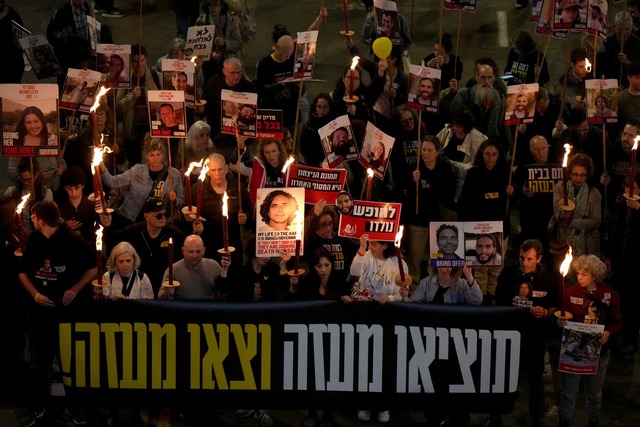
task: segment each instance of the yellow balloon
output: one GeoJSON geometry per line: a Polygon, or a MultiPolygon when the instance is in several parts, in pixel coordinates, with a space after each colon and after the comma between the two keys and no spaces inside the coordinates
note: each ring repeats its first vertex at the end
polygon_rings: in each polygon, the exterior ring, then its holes
{"type": "Polygon", "coordinates": [[[391,52],[392,48],[392,41],[387,37],[381,37],[374,40],[372,48],[376,56],[380,59],[384,59],[388,58],[391,52]]]}

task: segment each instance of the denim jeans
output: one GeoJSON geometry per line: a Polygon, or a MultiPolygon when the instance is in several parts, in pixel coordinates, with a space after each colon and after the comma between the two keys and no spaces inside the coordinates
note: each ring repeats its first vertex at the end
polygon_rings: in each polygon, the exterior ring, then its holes
{"type": "Polygon", "coordinates": [[[589,422],[598,422],[600,418],[603,383],[609,359],[609,350],[605,353],[600,355],[597,374],[591,375],[579,375],[566,373],[562,373],[562,377],[563,389],[561,395],[561,401],[559,411],[560,418],[570,420],[575,406],[581,378],[585,378],[586,406],[589,422]]]}

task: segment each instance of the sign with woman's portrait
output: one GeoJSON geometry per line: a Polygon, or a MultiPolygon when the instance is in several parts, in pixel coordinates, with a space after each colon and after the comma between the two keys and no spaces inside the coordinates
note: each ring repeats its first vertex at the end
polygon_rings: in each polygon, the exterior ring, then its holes
{"type": "Polygon", "coordinates": [[[360,158],[360,163],[366,168],[371,168],[378,179],[383,179],[386,171],[388,162],[390,157],[395,138],[384,133],[370,122],[367,122],[367,125],[360,158]]]}
{"type": "Polygon", "coordinates": [[[103,74],[104,81],[103,86],[111,88],[130,88],[131,80],[130,67],[131,49],[131,45],[97,44],[97,70],[103,74]]]}
{"type": "Polygon", "coordinates": [[[56,84],[6,84],[0,86],[0,117],[3,135],[2,156],[11,156],[28,157],[39,156],[58,156],[59,150],[58,88],[56,84]]]}
{"type": "Polygon", "coordinates": [[[617,98],[618,92],[618,81],[615,79],[591,79],[585,81],[587,113],[587,120],[589,125],[616,123],[618,106],[617,98]]]}

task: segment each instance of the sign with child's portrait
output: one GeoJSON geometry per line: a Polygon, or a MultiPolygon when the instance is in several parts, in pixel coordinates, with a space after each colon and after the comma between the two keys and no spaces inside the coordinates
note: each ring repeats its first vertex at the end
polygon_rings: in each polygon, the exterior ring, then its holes
{"type": "Polygon", "coordinates": [[[147,91],[148,99],[149,118],[151,133],[151,137],[170,138],[186,138],[187,132],[186,115],[184,97],[184,91],[147,91]]]}
{"type": "MultiPolygon", "coordinates": [[[[296,239],[303,241],[305,192],[305,188],[258,188],[257,192],[256,211],[256,257],[270,257],[279,256],[283,251],[291,255],[295,255],[296,239]]],[[[302,250],[304,245],[301,245],[300,254],[303,254],[302,250]]]]}
{"type": "Polygon", "coordinates": [[[618,91],[618,81],[615,79],[591,79],[585,81],[587,110],[587,120],[589,125],[616,123],[617,119],[618,101],[617,103],[618,91]]]}
{"type": "Polygon", "coordinates": [[[526,84],[507,86],[507,93],[505,115],[505,126],[532,123],[535,115],[535,108],[539,86],[536,82],[532,84],[526,84]]]}
{"type": "Polygon", "coordinates": [[[238,92],[225,89],[221,91],[221,129],[222,133],[236,135],[251,137],[256,137],[257,133],[257,105],[258,95],[254,93],[238,92]]]}
{"type": "Polygon", "coordinates": [[[2,155],[8,157],[13,156],[22,157],[45,156],[59,156],[58,86],[54,84],[2,84],[0,88],[0,118],[3,138],[2,155]]]}

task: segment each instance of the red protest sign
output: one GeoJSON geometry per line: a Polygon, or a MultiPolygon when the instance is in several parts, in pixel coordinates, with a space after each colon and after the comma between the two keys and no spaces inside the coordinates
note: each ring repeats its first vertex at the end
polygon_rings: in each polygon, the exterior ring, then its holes
{"type": "Polygon", "coordinates": [[[323,199],[329,204],[334,204],[338,193],[343,191],[345,184],[347,171],[343,169],[324,169],[292,164],[288,170],[286,187],[301,187],[305,188],[305,203],[314,205],[319,201],[323,199]]]}
{"type": "Polygon", "coordinates": [[[354,238],[358,238],[363,234],[368,234],[370,240],[381,241],[394,241],[399,225],[401,209],[401,204],[397,203],[372,202],[368,201],[354,200],[353,205],[353,209],[349,215],[340,215],[339,229],[338,234],[343,237],[354,238]]]}

